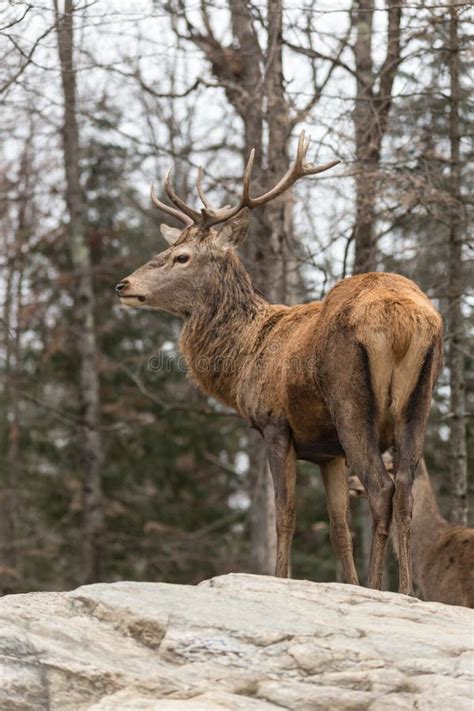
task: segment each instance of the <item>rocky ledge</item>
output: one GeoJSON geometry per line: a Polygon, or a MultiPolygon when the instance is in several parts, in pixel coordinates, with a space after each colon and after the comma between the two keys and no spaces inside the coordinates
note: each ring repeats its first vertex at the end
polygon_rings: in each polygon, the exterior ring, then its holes
{"type": "Polygon", "coordinates": [[[403,709],[472,711],[474,612],[468,609],[418,601],[408,597],[337,584],[324,584],[246,575],[227,575],[193,586],[128,582],[89,585],[67,593],[37,593],[9,596],[0,600],[0,710],[7,711],[188,711],[353,710],[385,711],[403,709]]]}

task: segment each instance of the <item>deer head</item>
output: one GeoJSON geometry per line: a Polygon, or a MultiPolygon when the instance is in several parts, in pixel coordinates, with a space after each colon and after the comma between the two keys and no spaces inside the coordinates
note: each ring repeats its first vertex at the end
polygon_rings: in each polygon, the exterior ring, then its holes
{"type": "Polygon", "coordinates": [[[250,183],[255,151],[252,150],[245,169],[241,198],[235,206],[227,206],[217,209],[211,205],[202,188],[202,168],[198,171],[197,192],[204,206],[200,212],[190,207],[176,194],[171,181],[171,168],[166,174],[164,181],[164,190],[174,207],[161,202],[157,197],[153,185],[151,192],[152,201],[164,212],[179,220],[184,226],[182,230],[165,225],[161,225],[161,234],[171,246],[116,285],[116,291],[123,305],[143,308],[164,310],[185,317],[208,295],[216,279],[223,279],[229,262],[239,263],[234,250],[247,238],[250,210],[265,204],[281,195],[301,177],[312,175],[325,171],[337,164],[338,159],[319,166],[304,161],[311,140],[302,132],[299,139],[296,158],[286,173],[274,187],[260,196],[252,197],[250,193],[250,183]]]}

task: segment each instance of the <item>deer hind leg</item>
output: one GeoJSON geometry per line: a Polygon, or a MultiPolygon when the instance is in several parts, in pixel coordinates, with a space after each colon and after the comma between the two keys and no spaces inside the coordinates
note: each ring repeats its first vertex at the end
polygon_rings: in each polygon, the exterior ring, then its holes
{"type": "Polygon", "coordinates": [[[378,437],[377,408],[372,386],[368,353],[363,345],[343,332],[333,332],[326,342],[327,353],[322,353],[319,363],[318,381],[346,456],[349,466],[357,472],[367,493],[373,521],[373,529],[369,568],[368,585],[373,588],[381,590],[385,551],[391,523],[394,484],[385,467],[379,449],[378,437]],[[328,367],[334,360],[334,353],[337,353],[337,368],[328,367]]]}
{"type": "Polygon", "coordinates": [[[393,408],[396,422],[395,431],[394,459],[393,472],[395,481],[394,514],[397,529],[399,556],[399,592],[405,594],[413,594],[412,569],[410,535],[413,502],[412,489],[415,473],[422,455],[425,432],[429,413],[434,380],[433,373],[437,371],[441,363],[441,347],[435,349],[432,345],[426,353],[415,385],[408,397],[402,399],[400,395],[405,386],[402,373],[395,376],[393,386],[393,408]],[[398,378],[402,381],[398,388],[398,378]]]}
{"type": "Polygon", "coordinates": [[[359,584],[353,556],[352,538],[348,520],[349,506],[349,493],[345,461],[341,458],[337,458],[320,465],[324,484],[326,490],[327,504],[330,522],[330,532],[332,548],[342,566],[343,582],[355,585],[359,584]]]}
{"type": "Polygon", "coordinates": [[[274,485],[276,510],[277,549],[275,575],[279,577],[288,577],[290,564],[291,546],[295,528],[295,491],[297,460],[290,431],[286,423],[267,425],[263,430],[263,434],[274,485]]]}
{"type": "Polygon", "coordinates": [[[395,487],[391,478],[387,472],[377,445],[368,438],[366,442],[363,441],[364,432],[352,425],[352,431],[350,433],[351,424],[349,422],[341,427],[339,435],[349,463],[351,467],[360,472],[359,476],[366,491],[373,520],[371,549],[369,563],[368,586],[375,589],[381,589],[386,548],[392,517],[392,501],[395,487]]]}

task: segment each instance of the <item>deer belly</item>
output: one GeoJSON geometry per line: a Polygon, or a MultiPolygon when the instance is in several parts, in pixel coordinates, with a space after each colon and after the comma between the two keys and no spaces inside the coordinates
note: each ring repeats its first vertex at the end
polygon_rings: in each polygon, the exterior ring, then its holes
{"type": "Polygon", "coordinates": [[[319,400],[301,403],[297,411],[291,413],[289,419],[298,458],[316,463],[320,463],[336,456],[343,456],[344,453],[335,428],[332,423],[329,413],[323,401],[319,400]]]}
{"type": "Polygon", "coordinates": [[[340,443],[336,435],[323,439],[315,439],[302,442],[295,442],[295,448],[298,459],[307,461],[318,464],[326,461],[335,457],[344,456],[344,452],[340,443]]]}

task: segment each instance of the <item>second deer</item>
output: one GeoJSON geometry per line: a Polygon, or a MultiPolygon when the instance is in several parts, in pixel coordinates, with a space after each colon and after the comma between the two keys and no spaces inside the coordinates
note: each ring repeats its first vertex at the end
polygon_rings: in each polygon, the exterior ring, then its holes
{"type": "Polygon", "coordinates": [[[442,321],[429,300],[414,283],[396,274],[370,273],[346,279],[337,284],[321,302],[291,306],[269,304],[256,290],[235,251],[247,237],[250,211],[279,196],[299,178],[320,173],[338,162],[317,166],[305,161],[309,140],[300,135],[295,163],[272,189],[256,198],[250,194],[253,151],[245,170],[241,200],[234,207],[214,208],[202,191],[200,170],[197,190],[204,207],[199,211],[189,206],[173,191],[168,170],[163,187],[174,208],[152,196],[158,207],[183,223],[183,230],[162,226],[162,234],[171,246],[116,285],[117,293],[123,305],[168,311],[184,319],[180,347],[187,360],[191,374],[202,390],[233,408],[263,435],[275,487],[277,534],[276,575],[287,577],[291,544],[295,526],[295,491],[297,458],[320,464],[327,495],[332,545],[342,564],[344,581],[357,584],[348,519],[348,491],[344,458],[359,473],[368,496],[373,520],[373,535],[369,568],[369,586],[380,589],[387,538],[393,511],[397,522],[400,556],[399,591],[412,592],[410,533],[413,475],[420,459],[432,393],[442,362],[442,321]],[[393,444],[395,448],[395,484],[388,474],[380,453],[393,444]]]}
{"type": "MultiPolygon", "coordinates": [[[[474,608],[474,528],[453,525],[442,516],[424,459],[421,458],[415,476],[413,488],[413,510],[411,532],[411,543],[413,562],[413,578],[418,592],[423,600],[437,602],[474,608]]],[[[350,492],[355,496],[364,496],[365,492],[356,474],[351,473],[349,480],[350,492]]],[[[391,456],[386,452],[384,459],[388,472],[392,472],[393,465],[391,456]]],[[[397,555],[398,549],[396,531],[392,531],[392,543],[397,555]]]]}

